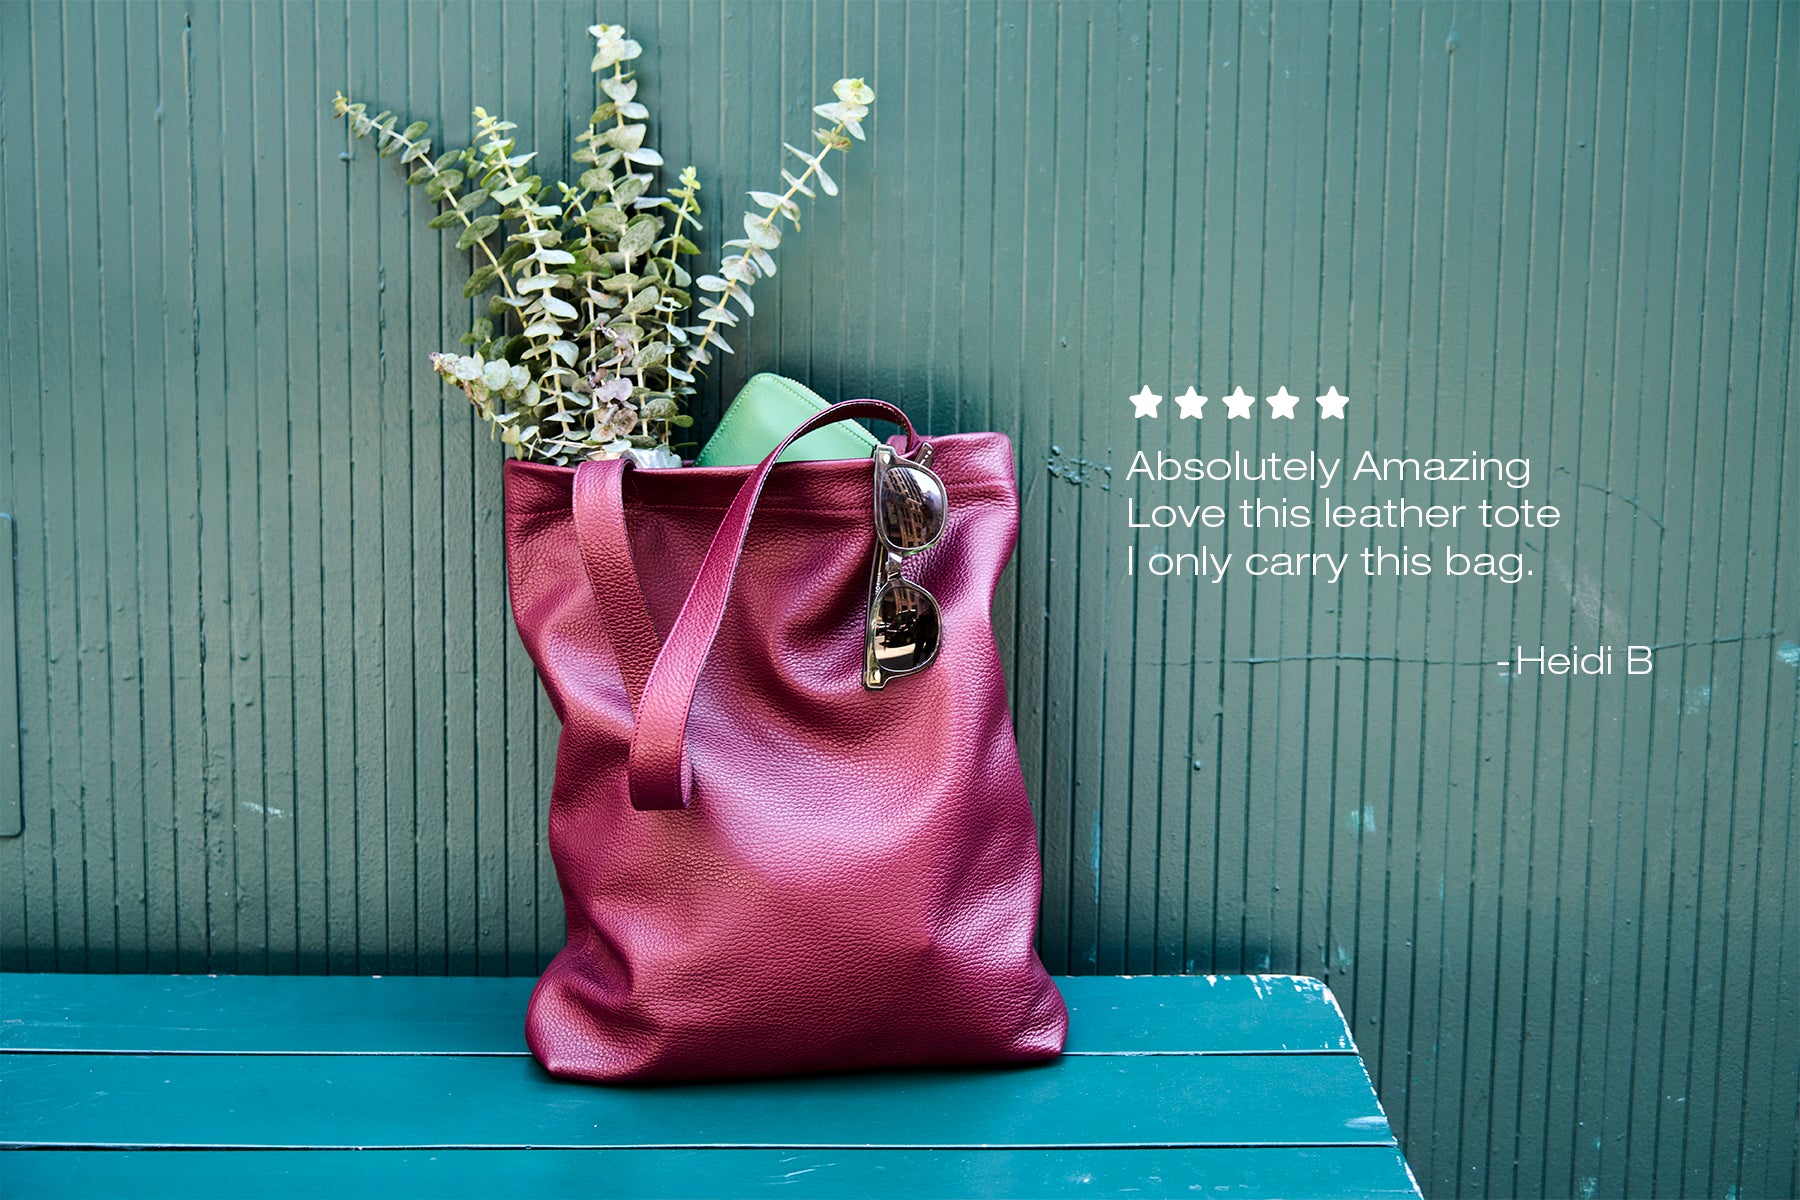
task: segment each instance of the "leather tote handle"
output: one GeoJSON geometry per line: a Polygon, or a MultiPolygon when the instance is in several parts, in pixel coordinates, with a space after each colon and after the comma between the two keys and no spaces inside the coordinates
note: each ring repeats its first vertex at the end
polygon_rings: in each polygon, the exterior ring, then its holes
{"type": "Polygon", "coordinates": [[[920,440],[904,413],[892,405],[873,399],[837,403],[806,420],[769,453],[742,484],[713,538],[680,611],[660,647],[631,556],[624,513],[623,482],[630,460],[583,461],[577,468],[573,488],[575,522],[585,566],[636,717],[628,760],[628,786],[632,807],[639,809],[682,809],[688,806],[693,785],[685,743],[686,726],[693,696],[724,614],[755,506],[777,460],[790,444],[812,431],[846,419],[869,418],[896,424],[906,432],[908,456],[916,452],[920,440]]]}

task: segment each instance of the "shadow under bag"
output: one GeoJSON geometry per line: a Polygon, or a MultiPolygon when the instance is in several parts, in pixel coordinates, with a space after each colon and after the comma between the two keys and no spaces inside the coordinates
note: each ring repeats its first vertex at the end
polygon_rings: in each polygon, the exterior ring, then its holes
{"type": "Polygon", "coordinates": [[[936,544],[905,560],[905,576],[937,599],[942,645],[929,665],[873,691],[863,683],[875,528],[870,459],[773,464],[788,443],[816,427],[859,416],[901,425],[894,447],[903,462],[923,446],[900,410],[876,401],[847,401],[807,420],[758,466],[637,471],[620,459],[565,468],[510,460],[505,467],[507,561],[515,623],[562,724],[550,813],[550,846],[567,909],[568,943],[541,977],[525,1028],[532,1053],[554,1074],[592,1080],[674,1080],[915,1064],[991,1063],[1052,1058],[1063,1049],[1067,1012],[1033,948],[1042,872],[989,614],[997,579],[1017,540],[1018,502],[1008,439],[994,432],[936,437],[923,457],[943,481],[948,514],[936,544]]]}

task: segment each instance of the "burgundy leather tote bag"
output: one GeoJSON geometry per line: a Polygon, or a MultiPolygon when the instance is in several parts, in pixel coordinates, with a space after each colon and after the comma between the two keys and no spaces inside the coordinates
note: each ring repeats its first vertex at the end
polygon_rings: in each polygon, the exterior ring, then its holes
{"type": "Polygon", "coordinates": [[[618,459],[565,468],[509,460],[505,469],[507,560],[516,625],[562,724],[550,813],[549,842],[566,906],[568,941],[534,989],[525,1030],[533,1055],[554,1074],[592,1080],[672,1080],[915,1064],[990,1063],[1048,1058],[1061,1052],[1068,1015],[1033,946],[1042,874],[990,620],[992,592],[1017,539],[1017,495],[1008,440],[994,433],[932,438],[932,466],[945,483],[948,516],[938,542],[905,562],[905,574],[937,597],[942,646],[929,666],[873,692],[863,686],[864,640],[874,538],[872,459],[773,464],[786,445],[809,430],[850,417],[880,418],[903,427],[895,448],[910,454],[920,442],[899,409],[871,400],[835,405],[802,425],[759,466],[639,470],[618,459]]]}

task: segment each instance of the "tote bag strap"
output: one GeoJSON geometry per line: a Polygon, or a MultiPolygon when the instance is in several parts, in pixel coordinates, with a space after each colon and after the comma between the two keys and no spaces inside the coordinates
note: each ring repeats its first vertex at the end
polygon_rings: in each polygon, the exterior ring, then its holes
{"type": "Polygon", "coordinates": [[[905,415],[896,407],[876,400],[852,400],[832,405],[795,428],[745,479],[717,530],[676,619],[660,647],[631,556],[624,512],[624,474],[632,467],[627,459],[580,463],[573,485],[574,516],[584,564],[636,718],[627,765],[630,802],[637,809],[680,809],[688,806],[692,789],[691,769],[684,742],[692,698],[722,621],[755,506],[777,460],[791,443],[816,429],[848,419],[865,418],[889,421],[905,430],[908,456],[915,452],[920,441],[905,415]]]}

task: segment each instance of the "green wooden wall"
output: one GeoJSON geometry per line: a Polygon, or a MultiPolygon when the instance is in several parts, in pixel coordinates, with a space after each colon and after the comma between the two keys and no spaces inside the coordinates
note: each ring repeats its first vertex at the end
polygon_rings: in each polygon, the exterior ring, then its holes
{"type": "MultiPolygon", "coordinates": [[[[1794,821],[1800,704],[1800,391],[1794,376],[1800,5],[803,4],[630,1],[607,5],[199,4],[0,5],[5,430],[0,675],[1,751],[0,965],[42,971],[533,972],[560,943],[560,905],[542,840],[556,729],[510,627],[502,570],[498,450],[422,364],[464,320],[459,256],[423,225],[423,199],[324,113],[336,87],[468,134],[473,103],[499,108],[562,162],[592,96],[585,25],[604,15],[642,39],[654,142],[704,175],[710,210],[772,180],[780,140],[804,140],[809,103],[840,73],[865,73],[879,91],[870,144],[843,166],[844,197],[814,209],[702,406],[703,428],[750,369],[781,369],[829,393],[896,400],[930,431],[996,427],[1014,437],[1023,491],[1022,545],[996,610],[1045,851],[1044,959],[1062,972],[1304,971],[1334,986],[1428,1195],[1787,1195],[1800,1189],[1800,822],[1794,821]],[[1518,545],[1543,569],[1520,586],[1165,582],[1125,577],[1124,499],[1136,448],[1346,453],[1369,445],[1406,454],[1488,448],[1531,456],[1566,524],[1518,545]],[[1346,426],[1136,423],[1124,398],[1146,381],[1157,392],[1342,388],[1356,399],[1346,426]],[[1492,663],[1514,644],[1656,643],[1655,681],[1510,679],[1492,663]]],[[[1309,545],[1263,530],[1237,549],[1309,545]]]]}

